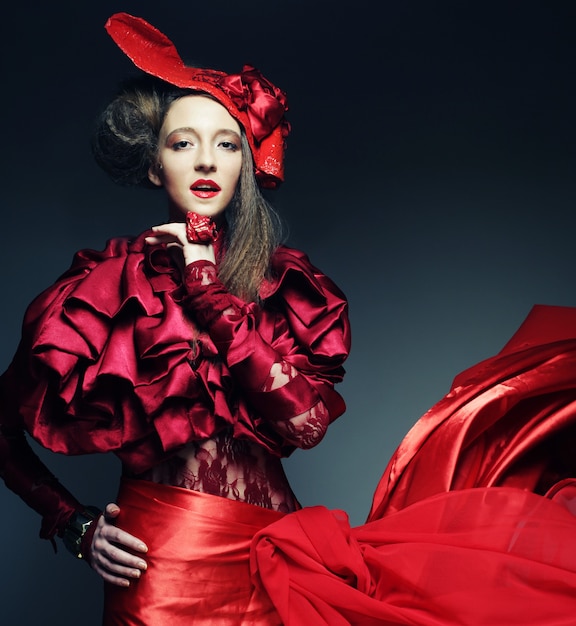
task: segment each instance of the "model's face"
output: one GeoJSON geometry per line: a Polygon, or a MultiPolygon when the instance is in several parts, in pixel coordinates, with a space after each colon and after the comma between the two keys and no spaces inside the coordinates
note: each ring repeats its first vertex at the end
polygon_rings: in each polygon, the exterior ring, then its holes
{"type": "Polygon", "coordinates": [[[154,184],[164,187],[169,198],[171,220],[181,220],[188,211],[213,217],[222,213],[231,201],[239,179],[242,161],[240,125],[222,105],[212,99],[201,96],[186,96],[177,100],[170,106],[159,135],[158,163],[149,170],[149,178],[154,184]]]}

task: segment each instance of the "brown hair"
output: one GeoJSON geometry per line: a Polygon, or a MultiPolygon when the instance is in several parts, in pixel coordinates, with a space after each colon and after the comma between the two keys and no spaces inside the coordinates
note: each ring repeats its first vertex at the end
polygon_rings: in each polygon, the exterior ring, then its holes
{"type": "MultiPolygon", "coordinates": [[[[117,95],[104,110],[97,121],[92,143],[93,153],[98,164],[118,184],[157,188],[148,180],[148,169],[156,161],[158,147],[157,142],[162,123],[171,104],[178,98],[198,92],[177,88],[150,76],[146,76],[125,82],[117,95]]],[[[226,211],[228,225],[227,238],[228,250],[219,268],[219,276],[230,292],[248,301],[257,301],[259,288],[263,279],[270,273],[270,257],[281,241],[282,226],[278,215],[263,196],[255,178],[252,154],[244,132],[242,132],[242,165],[239,183],[234,197],[226,211]]]]}

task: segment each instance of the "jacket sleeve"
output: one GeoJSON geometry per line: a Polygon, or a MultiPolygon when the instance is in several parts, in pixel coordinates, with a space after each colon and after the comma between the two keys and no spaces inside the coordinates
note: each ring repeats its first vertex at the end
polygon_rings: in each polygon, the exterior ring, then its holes
{"type": "Polygon", "coordinates": [[[342,380],[344,374],[343,363],[350,350],[350,334],[346,298],[333,282],[310,264],[306,255],[283,247],[274,258],[275,281],[264,287],[262,304],[253,303],[247,304],[229,293],[217,277],[215,265],[202,260],[186,267],[184,279],[187,295],[182,303],[195,317],[198,323],[208,329],[209,334],[253,409],[290,443],[303,448],[311,447],[320,441],[330,423],[345,411],[344,402],[333,386],[342,380]]]}
{"type": "MultiPolygon", "coordinates": [[[[45,368],[41,363],[43,352],[36,361],[32,356],[34,351],[33,328],[39,328],[41,333],[50,327],[49,320],[62,309],[62,296],[70,286],[80,280],[86,271],[86,263],[77,263],[54,284],[37,297],[27,310],[23,325],[21,341],[17,351],[8,368],[0,377],[0,476],[8,487],[42,517],[40,537],[52,540],[55,535],[62,536],[67,522],[76,511],[83,511],[84,507],[58,480],[35,453],[28,441],[28,433],[34,435],[36,425],[47,432],[54,432],[49,424],[51,415],[58,419],[63,408],[52,391],[56,375],[55,369],[45,368]],[[26,420],[34,411],[36,406],[38,420],[26,420]]],[[[64,335],[63,343],[68,351],[62,351],[61,361],[68,358],[73,348],[69,335],[64,335]]],[[[36,437],[43,444],[47,444],[40,437],[36,437]]]]}
{"type": "Polygon", "coordinates": [[[0,475],[8,488],[18,495],[25,503],[42,516],[40,537],[51,540],[56,533],[61,536],[68,520],[73,513],[84,508],[61,484],[42,462],[29,445],[24,429],[18,418],[17,409],[12,405],[10,389],[14,386],[11,368],[0,378],[0,475]]]}

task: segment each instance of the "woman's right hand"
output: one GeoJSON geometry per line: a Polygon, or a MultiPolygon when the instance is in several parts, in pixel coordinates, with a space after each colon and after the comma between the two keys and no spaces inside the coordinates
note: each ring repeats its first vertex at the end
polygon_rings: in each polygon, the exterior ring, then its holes
{"type": "Polygon", "coordinates": [[[120,512],[120,508],[114,503],[110,503],[97,521],[97,526],[93,536],[90,551],[90,563],[92,567],[106,582],[125,587],[129,586],[132,579],[138,579],[147,568],[147,563],[136,553],[146,553],[148,548],[142,541],[117,527],[115,521],[120,512]]]}
{"type": "Polygon", "coordinates": [[[145,239],[148,244],[155,244],[164,243],[169,248],[180,250],[182,254],[184,265],[188,265],[196,261],[205,260],[215,263],[215,257],[213,245],[210,243],[194,243],[188,240],[186,234],[186,224],[178,222],[171,222],[152,227],[153,235],[149,236],[145,239]]]}

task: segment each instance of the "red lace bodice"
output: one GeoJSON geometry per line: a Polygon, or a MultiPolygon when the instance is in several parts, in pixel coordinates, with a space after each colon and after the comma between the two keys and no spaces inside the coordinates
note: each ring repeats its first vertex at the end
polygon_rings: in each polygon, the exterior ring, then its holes
{"type": "Polygon", "coordinates": [[[300,507],[290,487],[279,458],[272,455],[259,446],[248,441],[234,438],[231,432],[226,431],[212,438],[191,443],[180,452],[167,460],[134,477],[211,494],[283,512],[292,512],[300,507]]]}

